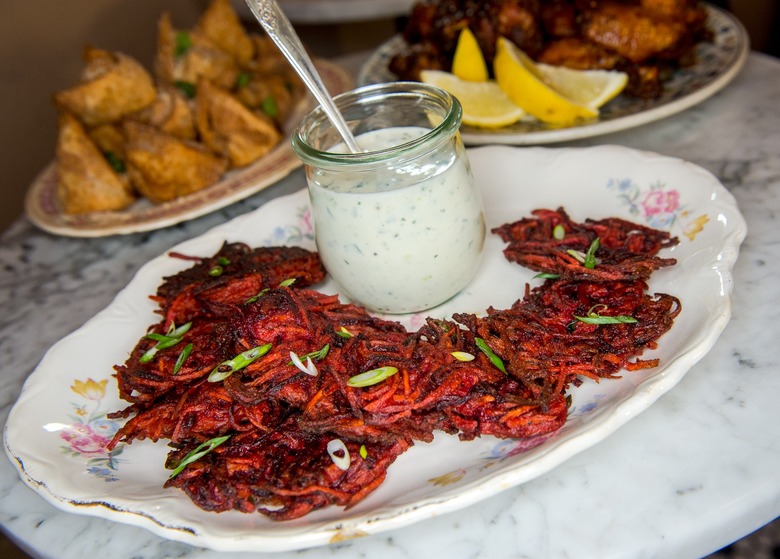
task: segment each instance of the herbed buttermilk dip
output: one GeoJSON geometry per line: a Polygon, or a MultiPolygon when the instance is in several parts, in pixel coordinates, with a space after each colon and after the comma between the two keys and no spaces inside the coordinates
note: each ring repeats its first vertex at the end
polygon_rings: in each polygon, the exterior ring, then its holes
{"type": "MultiPolygon", "coordinates": [[[[466,286],[474,274],[479,263],[485,236],[485,225],[480,197],[475,185],[465,153],[448,148],[427,153],[413,162],[400,167],[352,169],[346,171],[313,173],[309,178],[309,190],[314,218],[317,247],[325,267],[349,298],[375,311],[387,313],[405,313],[425,310],[446,301],[466,286]]],[[[370,152],[401,144],[422,136],[430,130],[419,127],[394,127],[369,132],[356,137],[361,149],[370,152]]]]}

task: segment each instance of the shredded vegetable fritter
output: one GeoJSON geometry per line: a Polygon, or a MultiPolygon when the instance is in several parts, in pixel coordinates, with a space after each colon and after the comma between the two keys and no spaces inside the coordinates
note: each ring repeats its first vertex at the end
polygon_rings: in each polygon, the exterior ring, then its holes
{"type": "Polygon", "coordinates": [[[212,511],[260,512],[275,520],[289,520],[330,505],[352,507],[381,484],[394,460],[417,441],[431,441],[436,430],[468,440],[485,435],[527,440],[529,448],[553,434],[566,422],[569,389],[587,379],[615,378],[623,371],[657,366],[659,361],[639,359],[671,326],[681,307],[672,295],[648,295],[646,280],[654,269],[675,263],[656,254],[678,242],[667,234],[616,219],[575,223],[562,211],[539,210],[532,217],[494,230],[507,242],[508,259],[555,276],[532,289],[507,310],[487,309],[486,315],[456,314],[449,320],[430,319],[415,333],[397,323],[370,315],[365,309],[308,288],[325,277],[317,255],[296,247],[250,248],[242,244],[227,244],[212,258],[196,258],[194,266],[165,280],[153,297],[162,317],[137,344],[125,364],[115,366],[120,394],[131,405],[111,416],[129,418],[109,446],[145,439],[168,440],[172,448],[165,465],[173,472],[166,485],[180,488],[201,508],[212,511]]]}

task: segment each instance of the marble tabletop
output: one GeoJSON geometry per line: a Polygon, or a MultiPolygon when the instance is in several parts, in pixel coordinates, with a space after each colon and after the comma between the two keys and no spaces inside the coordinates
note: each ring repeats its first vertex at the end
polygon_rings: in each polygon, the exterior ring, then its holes
{"type": "MultiPolygon", "coordinates": [[[[277,554],[272,557],[404,558],[429,556],[497,558],[522,557],[542,558],[701,557],[753,531],[780,515],[780,405],[780,359],[774,349],[780,329],[774,315],[780,305],[780,120],[776,99],[780,96],[780,60],[752,52],[742,73],[727,87],[712,98],[673,117],[624,132],[568,143],[571,147],[616,144],[680,157],[710,170],[735,196],[750,229],[734,271],[733,318],[713,349],[673,389],[611,436],[537,479],[459,511],[381,534],[305,551],[277,554]]],[[[144,263],[178,243],[305,185],[300,169],[269,189],[210,215],[159,231],[98,239],[77,239],[51,236],[20,218],[2,237],[0,245],[0,421],[3,425],[23,383],[48,348],[106,306],[144,263]]],[[[163,539],[141,528],[57,510],[24,484],[9,460],[0,459],[0,525],[31,557],[74,558],[104,556],[155,559],[166,557],[219,558],[219,553],[163,539]]],[[[255,557],[260,554],[236,553],[231,557],[255,557]]]]}

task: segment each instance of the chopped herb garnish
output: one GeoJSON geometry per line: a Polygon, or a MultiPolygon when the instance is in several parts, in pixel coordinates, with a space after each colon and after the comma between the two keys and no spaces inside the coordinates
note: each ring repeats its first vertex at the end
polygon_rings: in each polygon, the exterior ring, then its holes
{"type": "Polygon", "coordinates": [[[294,366],[304,373],[313,376],[317,376],[319,372],[311,357],[309,356],[305,356],[307,362],[304,364],[301,358],[294,352],[290,351],[289,355],[290,355],[291,360],[289,364],[294,366]]]}
{"type": "Polygon", "coordinates": [[[344,442],[340,439],[335,439],[328,442],[327,447],[327,451],[334,464],[340,469],[345,471],[349,468],[351,460],[350,454],[344,442]]]}
{"type": "Polygon", "coordinates": [[[249,304],[255,302],[262,296],[270,290],[269,288],[264,288],[259,292],[245,301],[245,304],[249,304]]]}
{"type": "Polygon", "coordinates": [[[568,249],[566,252],[570,255],[576,259],[581,263],[585,263],[586,254],[581,251],[573,249],[568,249]]]}
{"type": "Polygon", "coordinates": [[[227,258],[223,256],[222,256],[217,259],[217,264],[218,264],[222,266],[226,266],[230,264],[230,260],[227,258]]]}
{"type": "Polygon", "coordinates": [[[565,235],[565,229],[560,223],[553,228],[553,238],[557,240],[561,240],[564,239],[565,235]]]}
{"type": "Polygon", "coordinates": [[[582,263],[585,268],[594,269],[597,263],[595,253],[598,249],[600,245],[600,240],[597,236],[592,242],[586,254],[579,250],[569,249],[566,252],[582,263]]]}
{"type": "Polygon", "coordinates": [[[209,270],[208,274],[213,277],[217,277],[222,275],[224,271],[223,267],[219,265],[216,265],[209,270]]]}
{"type": "Polygon", "coordinates": [[[191,343],[184,347],[184,348],[179,355],[173,369],[173,375],[177,375],[186,360],[189,356],[193,348],[193,344],[191,343]]]}
{"type": "Polygon", "coordinates": [[[231,435],[225,435],[223,436],[213,438],[199,445],[184,457],[170,475],[169,479],[173,478],[181,472],[188,465],[196,461],[204,456],[228,440],[231,435]]]}
{"type": "Polygon", "coordinates": [[[268,116],[275,119],[278,114],[278,106],[276,101],[273,96],[267,96],[261,103],[261,110],[268,116]]]}
{"type": "Polygon", "coordinates": [[[595,252],[597,251],[600,245],[600,240],[597,236],[592,242],[585,256],[585,259],[583,263],[584,267],[590,269],[594,269],[596,264],[595,252]]]}
{"type": "Polygon", "coordinates": [[[325,358],[329,351],[329,344],[325,344],[320,350],[314,351],[300,357],[294,352],[290,351],[291,361],[287,364],[293,365],[303,372],[312,376],[315,376],[319,373],[313,361],[315,359],[320,360],[325,358]],[[305,365],[303,362],[304,358],[306,361],[305,365]]]}
{"type": "Polygon", "coordinates": [[[600,304],[599,305],[595,305],[589,309],[585,316],[580,316],[574,315],[574,318],[582,322],[590,324],[609,324],[632,323],[637,323],[638,321],[633,317],[625,315],[609,316],[604,316],[598,313],[595,309],[607,309],[606,305],[600,304]]]}
{"type": "Polygon", "coordinates": [[[475,356],[469,353],[460,351],[456,351],[451,353],[451,354],[456,360],[464,362],[468,362],[474,360],[475,356]]]}
{"type": "Polygon", "coordinates": [[[337,335],[343,338],[347,339],[353,337],[353,334],[347,330],[344,326],[341,326],[339,330],[335,332],[336,334],[337,335]]]}
{"type": "Polygon", "coordinates": [[[104,155],[107,161],[114,171],[118,173],[126,173],[126,166],[123,160],[117,156],[114,152],[110,151],[106,151],[104,155]]]}
{"type": "Polygon", "coordinates": [[[186,332],[190,329],[192,322],[189,322],[177,328],[173,322],[166,334],[150,333],[145,336],[147,339],[151,339],[157,341],[155,345],[143,354],[139,361],[145,363],[150,362],[160,350],[172,347],[179,343],[186,332]]]}
{"type": "Polygon", "coordinates": [[[230,377],[233,373],[246,367],[270,351],[272,344],[264,344],[264,345],[255,347],[240,354],[234,358],[223,362],[213,369],[209,375],[208,382],[218,382],[230,377]]]}
{"type": "Polygon", "coordinates": [[[191,99],[195,98],[196,94],[196,87],[193,83],[181,80],[174,81],[174,86],[184,93],[187,98],[191,99]]]}
{"type": "Polygon", "coordinates": [[[329,344],[325,344],[320,350],[313,351],[306,354],[300,357],[300,359],[310,358],[312,359],[316,359],[320,360],[325,358],[329,352],[330,346],[329,344]]]}
{"type": "Polygon", "coordinates": [[[540,273],[535,275],[532,279],[557,279],[561,276],[559,274],[551,273],[540,273]]]}
{"type": "Polygon", "coordinates": [[[192,44],[192,40],[190,34],[186,31],[178,31],[175,36],[175,44],[174,53],[176,57],[182,56],[184,54],[191,48],[192,44]]]}
{"type": "Polygon", "coordinates": [[[351,387],[367,387],[377,384],[399,372],[396,367],[388,366],[384,366],[361,373],[352,377],[347,381],[347,385],[351,387]]]}
{"type": "Polygon", "coordinates": [[[589,314],[585,316],[578,316],[576,315],[573,317],[582,322],[590,324],[608,324],[631,323],[637,323],[638,321],[633,317],[625,315],[609,316],[604,316],[596,314],[589,314]]]}
{"type": "Polygon", "coordinates": [[[240,89],[246,86],[250,83],[251,79],[251,74],[247,72],[240,72],[236,78],[235,87],[236,89],[240,89]]]}
{"type": "Polygon", "coordinates": [[[359,449],[359,453],[362,459],[366,459],[368,455],[367,449],[365,445],[363,445],[365,444],[361,445],[359,449]]]}
{"type": "MultiPolygon", "coordinates": [[[[249,304],[257,301],[259,297],[260,297],[267,293],[271,288],[264,288],[255,295],[247,299],[243,304],[249,304]]],[[[282,281],[278,284],[278,287],[287,287],[292,286],[295,282],[297,278],[289,278],[282,281]]]]}
{"type": "Polygon", "coordinates": [[[507,372],[504,364],[500,357],[498,357],[488,345],[485,340],[479,337],[475,337],[475,343],[480,350],[487,356],[492,364],[501,371],[506,374],[507,372]]]}

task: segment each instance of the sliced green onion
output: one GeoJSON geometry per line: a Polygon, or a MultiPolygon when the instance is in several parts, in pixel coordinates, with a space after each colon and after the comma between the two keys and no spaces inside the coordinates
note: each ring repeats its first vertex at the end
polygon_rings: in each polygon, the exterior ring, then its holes
{"type": "Polygon", "coordinates": [[[320,350],[314,351],[309,353],[304,356],[309,358],[316,359],[320,360],[325,358],[329,352],[330,346],[329,344],[325,344],[320,350]]]}
{"type": "Polygon", "coordinates": [[[583,263],[584,267],[590,269],[594,269],[596,264],[595,252],[597,251],[600,245],[600,240],[597,236],[592,242],[585,256],[585,259],[583,263]]]}
{"type": "Polygon", "coordinates": [[[216,277],[221,276],[224,271],[223,267],[219,265],[216,265],[209,270],[208,274],[213,277],[216,277]]]}
{"type": "Polygon", "coordinates": [[[165,335],[152,332],[144,336],[148,339],[157,340],[157,344],[144,353],[139,360],[142,363],[146,363],[152,360],[158,351],[172,347],[181,341],[183,336],[192,326],[191,321],[177,328],[173,322],[165,335]]]}
{"type": "Polygon", "coordinates": [[[504,364],[500,357],[498,357],[488,345],[485,340],[479,337],[475,337],[475,342],[477,346],[489,359],[492,364],[501,371],[506,374],[507,372],[504,364]]]}
{"type": "Polygon", "coordinates": [[[294,365],[303,372],[312,376],[316,376],[319,372],[313,362],[313,359],[321,360],[325,358],[329,352],[330,344],[326,344],[319,350],[311,352],[299,357],[295,352],[290,351],[291,360],[287,365],[294,365]],[[306,365],[302,364],[304,359],[306,360],[306,365]]]}
{"type": "Polygon", "coordinates": [[[579,316],[575,315],[574,318],[582,322],[590,324],[608,324],[631,323],[637,323],[638,321],[633,317],[625,315],[609,316],[604,316],[596,314],[589,314],[585,316],[579,316]]]}
{"type": "Polygon", "coordinates": [[[279,287],[288,287],[294,284],[296,280],[296,278],[289,278],[284,280],[279,283],[279,287]]]}
{"type": "Polygon", "coordinates": [[[345,471],[349,468],[351,460],[350,459],[350,454],[344,442],[340,439],[335,439],[328,442],[327,447],[327,451],[334,464],[340,469],[345,471]]]}
{"type": "Polygon", "coordinates": [[[223,436],[213,438],[199,445],[184,457],[170,475],[169,480],[177,475],[188,465],[196,461],[204,456],[228,440],[231,435],[225,435],[223,436]]]}
{"type": "Polygon", "coordinates": [[[630,323],[637,323],[638,321],[633,317],[624,315],[610,316],[603,316],[598,313],[596,309],[607,309],[607,306],[603,304],[598,304],[591,307],[587,312],[585,316],[579,316],[575,315],[574,318],[582,322],[590,324],[607,324],[630,323]]]}
{"type": "Polygon", "coordinates": [[[365,445],[364,444],[360,446],[359,453],[362,459],[366,459],[368,455],[368,453],[365,445]]]}
{"type": "Polygon", "coordinates": [[[179,327],[175,327],[175,324],[172,323],[167,334],[167,336],[178,338],[182,337],[186,333],[188,332],[192,325],[192,321],[191,321],[179,327]]]}
{"type": "Polygon", "coordinates": [[[464,362],[468,362],[474,360],[475,356],[469,353],[460,351],[456,351],[451,353],[451,354],[456,360],[464,362]]]}
{"type": "Polygon", "coordinates": [[[247,299],[244,304],[249,304],[255,302],[262,296],[270,290],[269,288],[264,288],[259,292],[255,295],[247,299]]]}
{"type": "Polygon", "coordinates": [[[578,250],[570,249],[566,251],[566,252],[582,263],[585,268],[594,269],[598,259],[595,257],[595,253],[600,245],[600,240],[597,236],[592,242],[586,254],[578,250]]]}
{"type": "Polygon", "coordinates": [[[191,343],[184,347],[184,348],[179,355],[173,369],[173,375],[177,375],[186,360],[189,356],[193,348],[193,344],[191,343]]]}
{"type": "Polygon", "coordinates": [[[218,264],[222,266],[226,266],[230,264],[230,260],[227,258],[223,256],[222,256],[217,259],[217,264],[218,264]]]}
{"type": "Polygon", "coordinates": [[[581,251],[572,249],[568,249],[566,252],[570,255],[572,256],[579,261],[579,262],[584,264],[586,258],[586,254],[581,251]]]}
{"type": "Polygon", "coordinates": [[[353,334],[346,329],[345,327],[341,326],[339,330],[340,331],[335,332],[336,334],[337,335],[343,338],[347,339],[353,337],[353,334]]]}
{"type": "Polygon", "coordinates": [[[306,360],[306,364],[304,364],[299,356],[291,350],[289,354],[291,359],[290,363],[296,367],[304,373],[313,376],[318,376],[318,370],[316,366],[313,362],[311,356],[305,356],[306,360]]]}
{"type": "Polygon", "coordinates": [[[561,276],[559,274],[551,273],[540,273],[535,275],[532,279],[557,279],[561,276]]]}
{"type": "Polygon", "coordinates": [[[370,370],[351,377],[347,382],[347,385],[351,387],[365,387],[377,384],[399,372],[398,371],[397,367],[387,366],[382,367],[370,370]]]}
{"type": "Polygon", "coordinates": [[[208,382],[218,382],[227,378],[235,372],[246,367],[270,351],[272,344],[264,344],[264,345],[255,347],[240,354],[234,358],[223,362],[213,369],[209,375],[208,382]]]}
{"type": "Polygon", "coordinates": [[[553,228],[553,238],[557,240],[562,240],[565,236],[565,229],[560,223],[553,228]]]}

